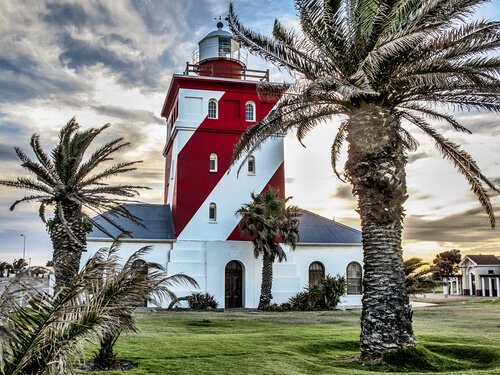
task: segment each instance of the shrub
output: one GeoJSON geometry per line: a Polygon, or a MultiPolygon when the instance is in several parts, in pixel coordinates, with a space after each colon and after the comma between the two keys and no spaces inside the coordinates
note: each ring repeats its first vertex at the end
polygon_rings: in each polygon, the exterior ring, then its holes
{"type": "Polygon", "coordinates": [[[331,310],[335,308],[340,301],[340,299],[346,292],[346,281],[345,277],[339,275],[335,276],[327,275],[321,282],[320,284],[308,284],[303,292],[300,292],[290,298],[289,303],[292,310],[299,310],[303,311],[310,310],[319,310],[324,309],[331,310]]]}
{"type": "Polygon", "coordinates": [[[213,296],[208,293],[204,293],[196,292],[187,297],[188,304],[191,309],[200,310],[216,309],[218,307],[218,303],[213,296]]]}

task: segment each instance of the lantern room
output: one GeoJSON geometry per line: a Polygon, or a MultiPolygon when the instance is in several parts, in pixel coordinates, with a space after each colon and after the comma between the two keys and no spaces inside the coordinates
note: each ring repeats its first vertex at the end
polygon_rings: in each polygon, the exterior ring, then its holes
{"type": "Polygon", "coordinates": [[[261,71],[249,70],[245,67],[248,55],[246,51],[242,50],[238,41],[229,31],[223,30],[224,26],[223,22],[220,21],[216,23],[217,29],[207,34],[198,44],[198,48],[193,53],[192,57],[193,63],[187,63],[185,74],[188,75],[191,73],[201,76],[224,78],[243,79],[269,80],[268,71],[263,72],[261,71]]]}

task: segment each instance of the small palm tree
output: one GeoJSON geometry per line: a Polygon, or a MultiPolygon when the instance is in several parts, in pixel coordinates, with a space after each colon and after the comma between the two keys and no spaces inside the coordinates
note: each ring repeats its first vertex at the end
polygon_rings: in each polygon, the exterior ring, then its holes
{"type": "Polygon", "coordinates": [[[20,258],[21,259],[15,259],[12,264],[12,270],[17,273],[20,270],[28,266],[28,262],[24,259],[20,258]]]}
{"type": "Polygon", "coordinates": [[[455,143],[445,138],[429,121],[442,121],[456,131],[471,133],[442,109],[500,111],[500,59],[493,53],[500,45],[500,21],[471,21],[466,19],[483,0],[382,0],[378,1],[366,0],[294,0],[302,33],[287,28],[276,19],[271,38],[261,35],[243,26],[230,6],[228,20],[233,32],[243,45],[276,65],[292,72],[297,79],[292,86],[263,83],[257,88],[262,97],[281,97],[277,107],[262,121],[247,129],[234,149],[233,163],[254,150],[267,140],[294,130],[300,142],[312,128],[339,115],[341,122],[331,148],[332,168],[339,178],[351,184],[353,193],[358,199],[364,250],[363,304],[360,347],[363,362],[382,361],[385,353],[416,345],[412,326],[412,312],[405,286],[401,241],[405,211],[403,206],[408,196],[405,170],[408,152],[416,149],[417,143],[410,130],[421,131],[433,139],[438,149],[465,177],[489,217],[491,226],[496,225],[493,210],[487,191],[488,187],[498,191],[482,173],[473,158],[455,143]],[[348,156],[343,175],[337,171],[337,159],[344,141],[348,143],[348,156]]]}
{"type": "Polygon", "coordinates": [[[120,267],[120,258],[116,255],[120,245],[116,242],[108,249],[100,249],[87,263],[81,271],[53,296],[34,291],[31,287],[23,287],[17,279],[0,294],[0,375],[25,374],[29,375],[56,374],[73,374],[72,361],[78,355],[82,355],[83,343],[98,341],[105,343],[111,342],[111,351],[107,351],[114,357],[112,349],[114,343],[123,330],[135,330],[132,313],[146,298],[165,297],[176,298],[169,288],[174,284],[185,282],[196,286],[196,282],[188,276],[181,274],[168,277],[159,265],[145,262],[142,258],[149,251],[149,247],[140,249],[133,254],[124,265],[120,267]],[[27,306],[22,306],[17,303],[20,292],[31,294],[27,306]],[[149,267],[149,273],[132,265],[137,262],[149,267]]]}
{"type": "Polygon", "coordinates": [[[405,276],[405,283],[408,294],[414,294],[412,293],[422,292],[422,290],[432,289],[435,285],[433,281],[430,279],[429,275],[432,271],[431,267],[426,268],[422,268],[429,264],[425,262],[421,258],[415,257],[403,261],[405,276]]]}
{"type": "Polygon", "coordinates": [[[279,262],[286,260],[286,255],[280,243],[281,242],[291,246],[293,250],[298,240],[298,229],[300,213],[298,207],[294,206],[285,206],[291,197],[283,199],[279,197],[279,191],[270,188],[265,192],[258,195],[254,193],[251,194],[252,201],[243,205],[240,209],[236,211],[237,215],[241,216],[240,227],[243,234],[251,237],[254,247],[254,254],[257,259],[261,254],[263,258],[262,278],[261,291],[258,309],[264,309],[268,307],[272,298],[273,263],[276,259],[279,262]]]}
{"type": "Polygon", "coordinates": [[[12,269],[12,265],[9,263],[5,261],[0,261],[0,277],[8,277],[10,276],[10,272],[12,269]]]}
{"type": "Polygon", "coordinates": [[[80,131],[78,122],[73,117],[61,130],[59,136],[59,144],[51,151],[50,156],[42,149],[39,134],[33,134],[30,145],[36,157],[36,161],[32,160],[19,147],[14,149],[22,162],[21,166],[33,174],[34,178],[19,177],[15,180],[0,180],[0,184],[36,192],[14,202],[10,208],[12,210],[21,202],[39,202],[39,216],[46,225],[53,245],[54,270],[56,279],[56,288],[66,285],[78,272],[82,252],[86,246],[86,234],[91,230],[93,225],[111,237],[113,237],[106,229],[85,212],[84,208],[92,214],[108,211],[112,215],[100,216],[120,230],[125,231],[112,217],[122,216],[139,224],[139,219],[128,211],[122,203],[138,195],[138,190],[145,187],[124,184],[112,185],[105,183],[107,179],[137,169],[134,167],[139,161],[117,163],[100,171],[96,171],[103,163],[112,159],[111,155],[129,145],[120,138],[115,139],[98,148],[85,160],[86,152],[96,137],[109,127],[109,124],[96,128],[80,131]],[[54,207],[54,216],[46,221],[45,210],[48,205],[54,207]]]}
{"type": "MultiPolygon", "coordinates": [[[[102,306],[121,306],[110,313],[114,315],[115,327],[103,335],[100,340],[100,347],[93,360],[93,367],[97,370],[113,369],[116,365],[116,354],[113,348],[121,333],[126,331],[137,332],[133,315],[135,309],[145,305],[145,301],[155,304],[165,297],[177,301],[177,296],[171,291],[171,287],[178,284],[186,284],[198,287],[197,282],[192,278],[182,273],[168,276],[161,265],[143,260],[144,255],[152,249],[149,245],[135,252],[122,266],[116,263],[114,267],[107,270],[106,274],[94,283],[95,293],[101,301],[102,306]]],[[[120,241],[114,241],[108,252],[108,258],[115,258],[120,248],[120,241]]]]}

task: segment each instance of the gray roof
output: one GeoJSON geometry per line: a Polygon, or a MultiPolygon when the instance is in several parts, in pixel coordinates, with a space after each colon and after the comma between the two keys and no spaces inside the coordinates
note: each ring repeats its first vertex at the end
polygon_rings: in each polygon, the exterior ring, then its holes
{"type": "MultiPolygon", "coordinates": [[[[142,219],[142,223],[144,227],[138,225],[125,218],[114,218],[114,220],[131,233],[133,239],[176,240],[173,222],[170,206],[161,204],[125,204],[125,207],[133,214],[142,219]]],[[[350,244],[361,244],[361,232],[355,229],[349,227],[306,210],[301,210],[301,216],[299,220],[299,243],[329,244],[333,243],[350,244]]],[[[98,222],[114,235],[118,235],[120,231],[103,219],[101,215],[95,218],[98,222]]],[[[95,227],[88,237],[91,238],[103,239],[109,237],[95,227]]]]}
{"type": "MultiPolygon", "coordinates": [[[[165,240],[175,240],[175,233],[170,206],[161,204],[125,204],[124,206],[134,215],[140,218],[144,227],[138,225],[127,219],[120,217],[113,217],[112,219],[132,234],[129,238],[138,239],[165,240]]],[[[116,236],[120,234],[120,231],[102,218],[101,214],[94,219],[111,233],[116,236]]],[[[106,234],[94,227],[93,231],[87,236],[90,238],[109,238],[106,234]]],[[[108,215],[107,212],[102,215],[108,215]]]]}
{"type": "Polygon", "coordinates": [[[360,231],[349,227],[306,210],[301,210],[301,214],[299,226],[299,243],[318,243],[326,244],[331,243],[354,244],[361,244],[362,237],[360,231]]]}
{"type": "Polygon", "coordinates": [[[498,258],[494,255],[467,255],[468,258],[478,265],[500,265],[500,259],[498,258]]]}

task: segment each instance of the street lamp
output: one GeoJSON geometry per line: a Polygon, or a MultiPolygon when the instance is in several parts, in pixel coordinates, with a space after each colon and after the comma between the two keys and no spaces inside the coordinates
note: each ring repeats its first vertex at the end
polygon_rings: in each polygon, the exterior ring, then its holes
{"type": "Polygon", "coordinates": [[[21,234],[19,235],[23,237],[23,255],[22,259],[25,260],[25,251],[26,245],[25,247],[26,243],[26,236],[23,234],[21,234]]]}

